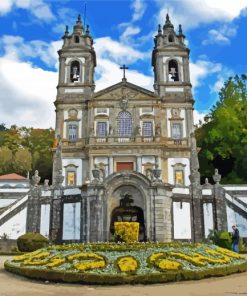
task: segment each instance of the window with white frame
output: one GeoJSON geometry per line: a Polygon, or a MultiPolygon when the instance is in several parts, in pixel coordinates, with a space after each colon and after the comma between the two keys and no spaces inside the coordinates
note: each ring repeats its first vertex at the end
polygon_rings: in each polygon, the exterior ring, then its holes
{"type": "Polygon", "coordinates": [[[150,121],[146,121],[148,122],[143,122],[142,129],[142,135],[145,137],[152,137],[153,135],[153,123],[150,121]]]}
{"type": "Polygon", "coordinates": [[[117,125],[118,135],[122,137],[127,136],[125,137],[130,137],[132,134],[132,117],[130,113],[126,111],[120,111],[117,118],[117,125]]]}
{"type": "Polygon", "coordinates": [[[174,139],[181,139],[183,138],[182,123],[172,123],[171,126],[171,137],[174,139]]]}
{"type": "Polygon", "coordinates": [[[68,137],[69,141],[74,142],[72,141],[76,141],[77,137],[77,124],[71,123],[69,123],[68,126],[68,137]]]}
{"type": "Polygon", "coordinates": [[[106,137],[107,135],[107,122],[97,122],[97,136],[100,137],[106,137]]]}

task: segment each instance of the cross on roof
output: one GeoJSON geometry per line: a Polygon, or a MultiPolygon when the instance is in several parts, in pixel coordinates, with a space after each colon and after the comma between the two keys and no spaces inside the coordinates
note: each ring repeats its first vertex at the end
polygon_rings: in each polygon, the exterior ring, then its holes
{"type": "Polygon", "coordinates": [[[127,67],[125,64],[119,68],[123,70],[123,80],[126,80],[125,71],[130,68],[127,67]]]}

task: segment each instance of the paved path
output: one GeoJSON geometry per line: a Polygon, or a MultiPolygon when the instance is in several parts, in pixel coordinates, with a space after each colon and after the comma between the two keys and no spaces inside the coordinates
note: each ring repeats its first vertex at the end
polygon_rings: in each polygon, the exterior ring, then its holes
{"type": "Polygon", "coordinates": [[[247,272],[233,275],[225,277],[208,279],[197,281],[191,281],[175,283],[150,285],[120,286],[108,287],[100,286],[76,285],[56,283],[49,283],[45,284],[44,282],[31,280],[6,272],[3,267],[3,262],[8,259],[8,257],[0,256],[0,296],[51,296],[55,295],[62,296],[131,296],[206,296],[240,296],[247,295],[247,272]]]}

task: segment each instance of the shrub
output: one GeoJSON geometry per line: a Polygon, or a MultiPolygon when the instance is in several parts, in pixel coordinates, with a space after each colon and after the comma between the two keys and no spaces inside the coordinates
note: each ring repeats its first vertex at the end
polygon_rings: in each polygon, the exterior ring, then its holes
{"type": "Polygon", "coordinates": [[[230,250],[232,249],[231,236],[227,231],[223,231],[211,230],[210,231],[208,238],[215,244],[219,246],[230,250]]]}
{"type": "Polygon", "coordinates": [[[36,251],[36,250],[47,246],[49,241],[48,240],[48,239],[43,236],[39,233],[33,233],[29,232],[31,233],[27,233],[21,236],[17,239],[17,244],[19,251],[24,252],[31,252],[36,251]]]}

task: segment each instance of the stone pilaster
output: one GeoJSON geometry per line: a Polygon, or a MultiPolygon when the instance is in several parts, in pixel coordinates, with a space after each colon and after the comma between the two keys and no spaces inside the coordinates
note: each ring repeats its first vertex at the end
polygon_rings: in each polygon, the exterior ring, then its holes
{"type": "Polygon", "coordinates": [[[152,201],[153,221],[150,222],[153,226],[153,240],[156,241],[164,242],[164,241],[168,242],[172,240],[172,198],[171,199],[172,194],[172,190],[170,186],[163,183],[156,183],[154,182],[152,186],[152,201]]]}

